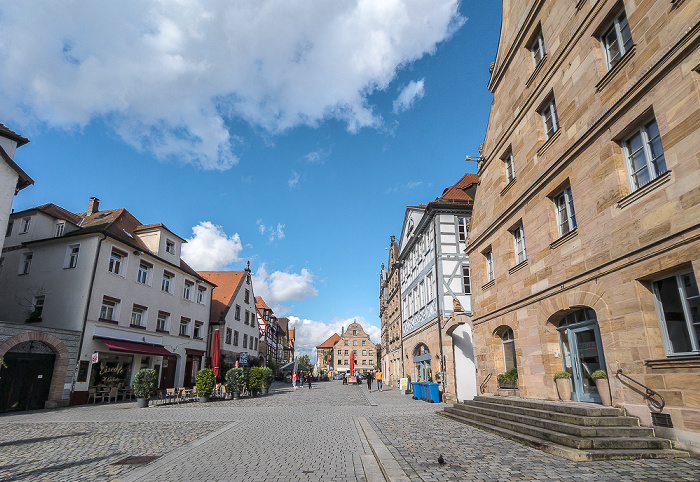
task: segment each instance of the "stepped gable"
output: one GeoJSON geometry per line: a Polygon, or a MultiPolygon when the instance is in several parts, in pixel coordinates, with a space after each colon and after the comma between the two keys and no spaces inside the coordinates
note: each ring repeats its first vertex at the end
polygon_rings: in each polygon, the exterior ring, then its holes
{"type": "Polygon", "coordinates": [[[222,320],[229,303],[245,275],[245,271],[201,271],[197,273],[207,280],[216,285],[216,289],[213,291],[210,318],[212,322],[222,320]]]}

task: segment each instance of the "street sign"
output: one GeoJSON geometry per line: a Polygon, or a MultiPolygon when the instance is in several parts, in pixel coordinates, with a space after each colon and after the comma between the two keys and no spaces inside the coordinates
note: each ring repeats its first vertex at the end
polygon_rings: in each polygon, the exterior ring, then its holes
{"type": "Polygon", "coordinates": [[[99,359],[98,353],[96,352],[92,354],[92,360],[91,358],[92,364],[98,363],[99,359]]]}

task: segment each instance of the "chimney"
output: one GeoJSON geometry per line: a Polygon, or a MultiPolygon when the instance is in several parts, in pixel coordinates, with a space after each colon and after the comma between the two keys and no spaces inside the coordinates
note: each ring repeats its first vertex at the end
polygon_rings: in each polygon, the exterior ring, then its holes
{"type": "Polygon", "coordinates": [[[90,216],[94,214],[99,211],[99,199],[95,197],[91,197],[89,201],[88,208],[86,215],[90,216]]]}

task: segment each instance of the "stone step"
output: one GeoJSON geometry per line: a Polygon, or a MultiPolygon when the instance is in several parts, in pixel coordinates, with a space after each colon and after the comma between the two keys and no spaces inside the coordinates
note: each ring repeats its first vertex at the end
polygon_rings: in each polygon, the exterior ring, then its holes
{"type": "MultiPolygon", "coordinates": [[[[583,425],[574,415],[561,416],[566,419],[574,418],[573,422],[550,418],[543,415],[548,415],[552,413],[526,409],[526,413],[515,412],[499,410],[498,407],[475,405],[468,405],[458,404],[451,407],[457,410],[479,413],[483,415],[487,415],[504,420],[508,420],[547,429],[580,437],[654,437],[654,428],[628,425],[594,425],[593,422],[588,422],[592,425],[583,425]]],[[[615,421],[618,417],[598,417],[609,422],[615,421]]]]}
{"type": "Polygon", "coordinates": [[[473,400],[481,402],[528,408],[589,417],[604,417],[608,416],[612,417],[625,416],[626,414],[624,410],[620,408],[606,406],[589,403],[571,402],[564,402],[544,400],[527,399],[514,397],[486,396],[476,396],[473,400]]]}
{"type": "Polygon", "coordinates": [[[675,450],[646,450],[612,449],[582,450],[532,436],[465,417],[458,414],[443,411],[437,413],[447,418],[476,427],[480,429],[494,433],[506,438],[528,445],[548,453],[566,458],[573,461],[613,460],[620,459],[659,458],[682,458],[690,456],[687,452],[675,450]]]}
{"type": "Polygon", "coordinates": [[[489,415],[447,407],[443,410],[448,413],[468,419],[476,420],[482,423],[488,424],[541,439],[546,441],[579,449],[613,448],[620,449],[666,449],[671,448],[670,441],[651,437],[583,437],[569,434],[546,428],[540,427],[519,421],[512,421],[501,418],[499,414],[489,415]]]}
{"type": "MultiPolygon", "coordinates": [[[[512,405],[498,404],[480,400],[465,401],[461,404],[456,404],[454,408],[469,407],[477,407],[496,410],[503,412],[524,415],[548,420],[579,425],[587,427],[614,426],[615,427],[640,427],[639,419],[635,417],[623,416],[588,416],[571,414],[549,410],[545,410],[512,405]]],[[[485,397],[488,398],[496,398],[494,397],[485,397]]]]}

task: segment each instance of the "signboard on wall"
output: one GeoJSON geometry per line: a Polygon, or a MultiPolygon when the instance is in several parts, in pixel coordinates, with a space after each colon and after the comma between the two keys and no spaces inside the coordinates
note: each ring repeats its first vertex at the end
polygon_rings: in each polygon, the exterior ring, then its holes
{"type": "Polygon", "coordinates": [[[79,364],[77,378],[76,382],[86,382],[87,380],[88,371],[90,363],[89,361],[85,360],[81,360],[79,364]]]}
{"type": "Polygon", "coordinates": [[[239,362],[242,364],[247,364],[248,362],[248,354],[246,353],[242,353],[239,358],[239,362]]]}
{"type": "Polygon", "coordinates": [[[92,356],[91,360],[92,364],[98,363],[99,359],[99,356],[97,352],[96,352],[92,354],[92,356]]]}
{"type": "Polygon", "coordinates": [[[399,388],[400,390],[404,390],[404,391],[408,389],[408,379],[406,378],[402,378],[400,379],[399,388]]]}

